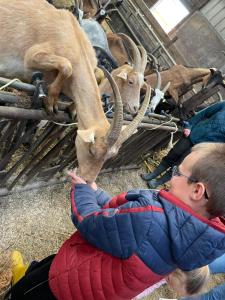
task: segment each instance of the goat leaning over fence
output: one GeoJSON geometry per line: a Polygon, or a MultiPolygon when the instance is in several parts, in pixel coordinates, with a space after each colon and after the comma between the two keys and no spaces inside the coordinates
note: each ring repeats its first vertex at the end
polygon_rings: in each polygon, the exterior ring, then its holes
{"type": "Polygon", "coordinates": [[[150,94],[150,87],[146,95],[145,104],[140,111],[139,115],[126,129],[121,132],[123,119],[121,99],[115,82],[109,77],[116,95],[115,99],[116,103],[115,116],[111,126],[105,117],[101,102],[99,90],[94,73],[97,63],[94,51],[88,39],[75,18],[68,10],[58,10],[44,0],[33,0],[31,4],[30,0],[0,0],[0,24],[1,28],[0,35],[1,42],[0,47],[0,76],[12,78],[17,77],[26,81],[30,81],[33,70],[43,71],[44,78],[48,84],[48,97],[43,101],[48,112],[57,111],[57,100],[60,92],[62,92],[74,101],[73,114],[77,113],[78,126],[76,142],[77,155],[81,176],[88,182],[94,181],[106,159],[116,154],[122,143],[134,132],[148,105],[150,94]]]}
{"type": "MultiPolygon", "coordinates": [[[[144,73],[147,62],[147,53],[143,47],[137,47],[133,40],[124,34],[118,34],[122,39],[126,41],[130,48],[132,53],[133,59],[133,66],[126,64],[112,71],[112,75],[116,82],[119,88],[125,110],[130,114],[135,115],[139,109],[140,103],[140,90],[144,83],[144,73]]],[[[100,85],[101,94],[108,94],[110,97],[110,101],[114,103],[114,98],[112,92],[112,90],[107,80],[103,80],[103,81],[100,85]]]]}

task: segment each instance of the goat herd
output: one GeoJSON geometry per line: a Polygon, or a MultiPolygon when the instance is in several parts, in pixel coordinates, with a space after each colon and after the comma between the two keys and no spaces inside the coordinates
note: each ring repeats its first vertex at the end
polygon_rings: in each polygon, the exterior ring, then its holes
{"type": "MultiPolygon", "coordinates": [[[[18,78],[26,82],[30,82],[34,71],[42,71],[44,80],[48,85],[48,96],[43,99],[43,104],[48,114],[57,113],[58,107],[57,103],[60,92],[72,99],[73,103],[70,107],[70,112],[72,116],[77,118],[78,125],[76,141],[77,155],[81,176],[88,182],[94,182],[104,162],[111,157],[116,155],[123,142],[133,134],[148,109],[153,112],[161,99],[166,95],[171,97],[174,103],[178,103],[179,97],[190,89],[193,84],[202,82],[205,87],[211,74],[211,69],[195,68],[188,68],[181,65],[176,65],[169,69],[160,72],[156,70],[156,65],[149,69],[148,57],[145,49],[141,46],[137,46],[131,38],[124,34],[107,33],[107,38],[110,55],[116,63],[116,67],[111,74],[104,68],[104,73],[99,69],[95,51],[87,35],[82,28],[82,20],[78,19],[69,10],[58,9],[45,0],[27,0],[0,0],[0,34],[1,38],[0,49],[0,76],[8,78],[18,78]],[[109,97],[110,104],[114,106],[114,118],[110,125],[103,108],[101,97],[104,93],[109,97]],[[123,130],[123,110],[135,116],[131,123],[123,130]],[[144,100],[140,109],[140,95],[145,95],[144,100]],[[151,94],[154,96],[150,102],[151,94]]],[[[82,7],[79,0],[78,8],[78,13],[82,7]]],[[[87,7],[87,1],[83,1],[83,7],[87,7]]],[[[90,23],[96,21],[89,19],[90,23]]]]}

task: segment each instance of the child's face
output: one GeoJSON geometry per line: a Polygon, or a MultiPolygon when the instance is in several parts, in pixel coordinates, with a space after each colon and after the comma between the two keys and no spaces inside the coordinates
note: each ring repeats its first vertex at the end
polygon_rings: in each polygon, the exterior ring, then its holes
{"type": "Polygon", "coordinates": [[[166,280],[167,280],[168,285],[177,293],[179,297],[183,296],[187,296],[188,294],[186,288],[186,275],[182,272],[176,271],[167,276],[166,280]]]}

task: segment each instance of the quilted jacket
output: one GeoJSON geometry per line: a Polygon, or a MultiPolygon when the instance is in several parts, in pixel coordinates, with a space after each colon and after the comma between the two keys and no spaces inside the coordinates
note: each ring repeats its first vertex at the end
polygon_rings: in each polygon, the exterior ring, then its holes
{"type": "Polygon", "coordinates": [[[197,144],[203,142],[225,142],[225,101],[221,101],[210,106],[200,111],[194,116],[190,119],[186,123],[185,127],[191,129],[190,138],[193,144],[197,144]]]}
{"type": "Polygon", "coordinates": [[[50,287],[56,298],[62,300],[89,300],[93,299],[100,300],[118,300],[133,298],[146,288],[157,282],[178,267],[184,270],[190,270],[207,264],[224,253],[225,249],[225,221],[218,218],[209,220],[196,214],[191,208],[165,190],[158,191],[154,190],[133,190],[110,199],[105,193],[100,191],[96,192],[87,185],[77,183],[71,193],[72,205],[72,219],[78,230],[70,239],[66,241],[57,254],[52,264],[49,275],[49,281],[50,287]]]}

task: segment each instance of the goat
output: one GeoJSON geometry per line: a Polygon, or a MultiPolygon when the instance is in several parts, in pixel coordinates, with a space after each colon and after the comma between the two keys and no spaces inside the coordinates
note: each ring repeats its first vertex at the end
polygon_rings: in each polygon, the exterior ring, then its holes
{"type": "MultiPolygon", "coordinates": [[[[198,83],[202,83],[203,87],[205,87],[209,79],[211,74],[211,70],[206,68],[198,68],[186,67],[182,65],[175,65],[167,70],[160,72],[161,78],[161,83],[163,87],[170,81],[170,85],[168,89],[166,94],[172,98],[176,105],[179,103],[179,97],[187,92],[191,89],[194,84],[198,83]]],[[[151,74],[147,76],[146,75],[145,80],[147,84],[151,85],[152,89],[156,87],[157,78],[157,74],[151,74]]],[[[141,92],[145,92],[145,87],[143,87],[141,92]]]]}
{"type": "Polygon", "coordinates": [[[33,71],[38,70],[42,72],[48,85],[48,97],[43,101],[47,111],[51,113],[57,109],[57,101],[59,93],[62,92],[74,101],[73,114],[77,113],[78,128],[75,142],[80,175],[88,182],[94,182],[105,160],[115,155],[122,144],[135,130],[143,115],[150,98],[150,90],[149,87],[145,96],[146,101],[135,120],[121,133],[123,118],[122,103],[117,87],[113,79],[109,77],[116,95],[115,116],[111,127],[104,114],[99,91],[94,73],[97,63],[94,51],[87,37],[74,16],[68,10],[59,10],[44,0],[33,0],[31,5],[30,0],[0,0],[0,24],[1,28],[0,35],[1,40],[0,49],[0,76],[12,78],[17,77],[25,81],[30,81],[33,71]]]}
{"type": "Polygon", "coordinates": [[[108,32],[107,35],[107,39],[110,51],[115,59],[118,65],[118,66],[122,66],[131,62],[131,58],[130,58],[128,53],[125,47],[123,40],[123,38],[118,34],[110,32],[108,32]]]}
{"type": "Polygon", "coordinates": [[[102,0],[98,1],[88,0],[75,0],[75,3],[78,2],[77,8],[78,6],[84,13],[84,18],[92,18],[97,19],[101,16],[106,15],[106,11],[105,10],[108,5],[111,1],[112,0],[102,0]]]}
{"type": "MultiPolygon", "coordinates": [[[[145,49],[142,47],[137,47],[133,40],[124,34],[117,34],[120,38],[126,41],[132,51],[134,64],[131,66],[127,64],[123,65],[112,71],[112,75],[116,82],[119,88],[125,110],[130,114],[135,115],[139,109],[140,101],[140,90],[144,83],[144,72],[147,62],[147,55],[145,49]]],[[[107,94],[111,96],[110,101],[114,103],[114,98],[112,94],[112,90],[107,80],[103,80],[101,84],[100,83],[100,88],[101,94],[107,94]]]]}

